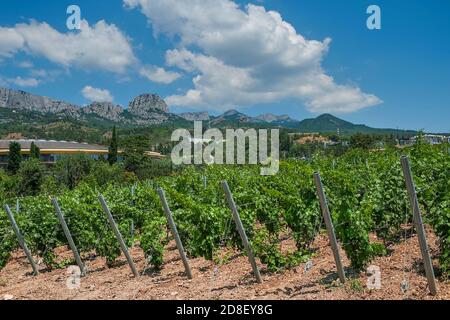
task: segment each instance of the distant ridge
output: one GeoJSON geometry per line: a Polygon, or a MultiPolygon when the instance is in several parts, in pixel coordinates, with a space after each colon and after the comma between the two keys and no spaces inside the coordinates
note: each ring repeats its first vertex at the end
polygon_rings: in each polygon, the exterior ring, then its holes
{"type": "Polygon", "coordinates": [[[266,114],[255,117],[251,117],[236,110],[232,109],[217,117],[211,117],[209,123],[210,127],[231,127],[235,126],[244,127],[260,126],[286,128],[301,133],[316,133],[333,134],[351,135],[356,133],[388,135],[392,134],[397,136],[400,135],[409,136],[416,135],[418,131],[410,130],[384,129],[373,128],[359,124],[354,124],[336,117],[330,114],[324,114],[312,119],[306,119],[301,121],[295,120],[286,115],[277,116],[272,114],[266,114]]]}
{"type": "Polygon", "coordinates": [[[0,87],[0,122],[3,126],[3,133],[10,133],[7,126],[16,127],[18,123],[36,126],[48,125],[63,120],[77,122],[88,128],[107,128],[115,125],[121,127],[134,127],[139,128],[164,125],[175,127],[190,127],[192,121],[201,120],[208,123],[209,127],[271,127],[286,128],[296,132],[305,133],[315,132],[320,133],[337,133],[345,135],[359,133],[404,135],[409,136],[414,135],[418,132],[390,129],[378,129],[359,124],[354,124],[336,117],[330,114],[324,114],[312,119],[307,119],[300,121],[291,118],[287,115],[276,115],[269,113],[254,117],[245,114],[234,109],[229,110],[218,116],[212,116],[205,112],[195,112],[179,114],[170,113],[166,102],[156,94],[145,93],[131,100],[127,108],[107,102],[95,102],[83,107],[73,104],[25,92],[0,87]]]}
{"type": "Polygon", "coordinates": [[[365,125],[359,124],[354,124],[336,117],[330,114],[324,114],[310,120],[309,118],[299,122],[297,127],[299,130],[299,132],[308,133],[312,132],[325,133],[338,133],[347,135],[352,134],[358,133],[373,134],[395,134],[393,135],[403,134],[408,136],[417,134],[417,131],[411,130],[405,130],[376,128],[372,128],[365,125]]]}

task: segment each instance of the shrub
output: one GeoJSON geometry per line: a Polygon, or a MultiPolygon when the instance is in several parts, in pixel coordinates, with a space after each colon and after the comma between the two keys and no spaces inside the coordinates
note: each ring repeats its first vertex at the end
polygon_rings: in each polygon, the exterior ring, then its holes
{"type": "Polygon", "coordinates": [[[44,178],[44,173],[45,167],[41,164],[40,160],[32,158],[25,161],[21,163],[20,167],[17,174],[19,182],[18,186],[19,190],[19,194],[24,195],[35,195],[39,194],[44,178]]]}

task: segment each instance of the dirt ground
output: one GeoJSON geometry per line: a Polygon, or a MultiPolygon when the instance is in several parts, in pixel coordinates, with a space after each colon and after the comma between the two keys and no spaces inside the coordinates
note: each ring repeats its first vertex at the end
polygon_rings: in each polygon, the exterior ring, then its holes
{"type": "MultiPolygon", "coordinates": [[[[305,264],[280,273],[270,273],[260,264],[263,284],[257,284],[251,272],[251,267],[246,256],[235,252],[225,265],[216,266],[213,262],[199,258],[190,260],[194,278],[189,281],[185,276],[183,266],[175,246],[171,242],[165,255],[165,266],[160,272],[149,271],[137,278],[133,277],[124,257],[119,258],[118,267],[107,268],[103,259],[94,257],[84,260],[88,270],[87,276],[81,278],[79,288],[69,289],[66,282],[71,278],[67,268],[48,272],[44,271],[35,278],[30,273],[31,269],[23,253],[15,252],[10,262],[0,273],[0,299],[31,300],[85,300],[89,299],[116,300],[155,300],[159,299],[170,300],[241,300],[256,299],[285,300],[289,299],[312,300],[351,300],[369,299],[373,300],[428,299],[450,299],[450,283],[438,281],[438,296],[429,295],[427,283],[422,265],[418,241],[416,236],[391,247],[392,251],[389,255],[375,259],[372,264],[379,267],[381,271],[381,290],[368,290],[367,285],[368,274],[364,273],[354,275],[342,286],[338,280],[332,253],[326,235],[320,235],[312,246],[317,250],[312,260],[314,264],[309,271],[305,271],[305,264]],[[401,285],[405,278],[409,284],[408,293],[403,293],[401,285]]],[[[142,250],[133,247],[131,253],[139,271],[145,270],[146,264],[142,250]]],[[[438,266],[436,237],[428,231],[428,239],[435,267],[438,266]]],[[[71,253],[65,248],[61,248],[59,254],[63,258],[71,258],[71,253]]],[[[344,266],[350,265],[342,250],[344,266]]]]}

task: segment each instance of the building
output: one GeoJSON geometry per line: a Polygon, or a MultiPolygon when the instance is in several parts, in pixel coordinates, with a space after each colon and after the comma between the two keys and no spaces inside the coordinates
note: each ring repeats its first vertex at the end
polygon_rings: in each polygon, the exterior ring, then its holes
{"type": "MultiPolygon", "coordinates": [[[[30,156],[30,150],[32,142],[40,149],[41,159],[44,164],[49,165],[53,165],[61,158],[65,156],[76,155],[86,155],[97,160],[102,158],[107,159],[109,147],[99,145],[75,142],[47,140],[12,139],[14,140],[0,140],[0,167],[7,165],[8,162],[9,146],[11,142],[18,142],[21,146],[21,152],[25,160],[30,156]]],[[[163,159],[166,157],[160,153],[151,151],[145,151],[145,156],[155,159],[163,159]]],[[[120,161],[124,158],[120,155],[124,152],[120,150],[118,160],[120,161]]]]}
{"type": "Polygon", "coordinates": [[[40,149],[41,159],[44,164],[51,165],[58,161],[62,157],[69,155],[78,155],[82,154],[90,156],[95,159],[106,158],[108,154],[108,147],[105,146],[95,145],[85,143],[61,141],[47,140],[33,140],[20,139],[16,140],[0,140],[0,166],[6,165],[8,161],[9,148],[10,142],[18,142],[21,146],[21,152],[25,160],[30,154],[30,150],[32,142],[40,149]]]}
{"type": "MultiPolygon", "coordinates": [[[[440,144],[448,142],[450,142],[450,136],[440,135],[424,134],[422,137],[423,141],[425,142],[433,145],[440,144]]],[[[410,138],[410,143],[413,144],[414,144],[418,141],[419,137],[417,136],[410,138]]]]}

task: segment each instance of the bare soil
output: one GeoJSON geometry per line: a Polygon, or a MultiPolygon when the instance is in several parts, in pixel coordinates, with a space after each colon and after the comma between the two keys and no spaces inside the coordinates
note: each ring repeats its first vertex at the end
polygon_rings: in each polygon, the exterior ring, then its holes
{"type": "MultiPolygon", "coordinates": [[[[331,249],[325,235],[319,235],[312,247],[316,250],[313,259],[313,267],[309,271],[305,271],[305,264],[279,273],[270,273],[259,263],[264,284],[256,284],[247,257],[238,252],[226,252],[230,257],[225,264],[219,265],[201,258],[190,259],[194,278],[190,281],[185,276],[183,266],[173,242],[168,245],[163,269],[158,272],[149,270],[139,277],[134,279],[124,257],[118,259],[117,267],[107,268],[104,259],[93,256],[85,258],[85,263],[88,269],[87,275],[82,278],[78,289],[69,289],[66,283],[70,276],[67,268],[48,272],[44,270],[36,277],[31,276],[31,269],[23,253],[19,251],[14,253],[12,259],[4,269],[0,271],[0,299],[35,300],[89,300],[93,299],[112,300],[175,300],[179,299],[186,300],[239,300],[258,299],[285,300],[289,299],[308,300],[397,300],[406,299],[423,300],[433,299],[446,300],[450,299],[450,282],[439,281],[436,236],[428,229],[428,239],[437,276],[438,288],[438,296],[430,295],[422,264],[418,241],[416,236],[392,246],[389,255],[377,258],[371,263],[381,269],[381,290],[368,290],[367,285],[368,276],[365,272],[355,275],[348,269],[349,280],[343,285],[338,279],[331,249]],[[401,284],[406,279],[410,287],[407,293],[402,292],[401,284]]],[[[138,270],[142,271],[147,267],[142,250],[136,247],[130,250],[138,270]]],[[[58,253],[60,259],[71,258],[71,252],[66,248],[59,248],[58,253]]],[[[348,266],[349,262],[341,249],[344,265],[348,266]]],[[[288,239],[282,245],[287,247],[292,246],[288,239]]]]}

